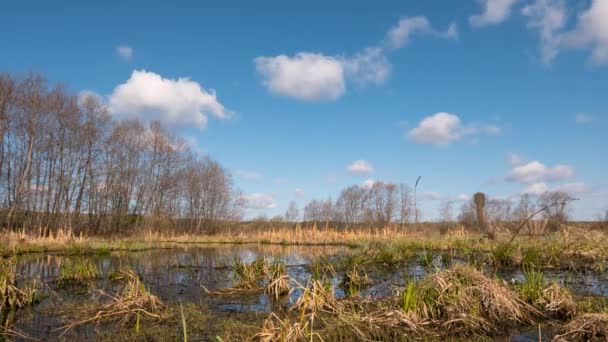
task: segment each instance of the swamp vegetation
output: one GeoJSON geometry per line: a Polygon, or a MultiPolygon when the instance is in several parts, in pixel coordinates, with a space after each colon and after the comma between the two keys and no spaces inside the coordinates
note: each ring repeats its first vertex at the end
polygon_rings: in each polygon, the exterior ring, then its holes
{"type": "MultiPolygon", "coordinates": [[[[308,234],[308,246],[269,240],[249,244],[236,240],[230,242],[227,237],[171,237],[113,241],[98,239],[76,238],[56,243],[65,245],[52,251],[18,251],[16,245],[6,246],[0,277],[0,293],[2,308],[2,338],[9,340],[107,340],[252,341],[453,340],[521,340],[526,338],[561,341],[605,341],[608,316],[608,275],[606,267],[606,237],[601,233],[569,229],[539,239],[517,238],[511,245],[506,238],[490,240],[456,231],[442,236],[401,235],[390,238],[391,231],[365,238],[352,234],[352,239],[318,240],[323,234],[308,234]]],[[[333,233],[328,229],[326,238],[331,239],[333,233]]]]}

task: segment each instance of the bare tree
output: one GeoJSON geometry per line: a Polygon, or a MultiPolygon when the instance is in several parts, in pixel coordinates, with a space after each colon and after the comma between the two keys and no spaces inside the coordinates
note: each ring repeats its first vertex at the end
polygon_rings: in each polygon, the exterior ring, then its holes
{"type": "Polygon", "coordinates": [[[549,221],[549,229],[556,229],[562,224],[567,222],[569,218],[569,208],[567,204],[572,200],[572,196],[566,192],[560,191],[550,191],[540,195],[538,207],[548,207],[543,213],[543,217],[549,221]]]}
{"type": "Polygon", "coordinates": [[[297,222],[299,219],[300,214],[299,213],[299,209],[295,201],[291,201],[284,215],[285,221],[290,223],[297,222]]]}
{"type": "Polygon", "coordinates": [[[410,223],[412,212],[412,190],[408,185],[404,184],[399,184],[397,188],[398,189],[399,205],[399,223],[402,225],[410,223]]]}
{"type": "Polygon", "coordinates": [[[449,223],[453,221],[453,201],[445,201],[441,202],[439,209],[440,213],[440,218],[443,223],[449,223]]]}
{"type": "Polygon", "coordinates": [[[95,233],[111,232],[118,233],[129,232],[140,227],[169,228],[173,229],[182,226],[198,229],[223,221],[240,218],[242,205],[241,197],[233,188],[230,173],[210,158],[193,155],[184,142],[155,121],[148,126],[137,120],[111,121],[105,106],[98,97],[91,95],[78,97],[61,86],[49,87],[43,77],[34,74],[22,79],[0,74],[0,224],[8,228],[36,229],[45,233],[54,229],[67,228],[95,233]]]}

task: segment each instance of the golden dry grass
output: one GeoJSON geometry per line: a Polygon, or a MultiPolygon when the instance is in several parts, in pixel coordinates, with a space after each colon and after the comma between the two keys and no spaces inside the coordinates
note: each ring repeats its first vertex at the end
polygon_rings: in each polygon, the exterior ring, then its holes
{"type": "Polygon", "coordinates": [[[554,341],[564,342],[569,341],[608,341],[608,313],[588,313],[577,317],[562,328],[559,335],[554,338],[554,341]]]}

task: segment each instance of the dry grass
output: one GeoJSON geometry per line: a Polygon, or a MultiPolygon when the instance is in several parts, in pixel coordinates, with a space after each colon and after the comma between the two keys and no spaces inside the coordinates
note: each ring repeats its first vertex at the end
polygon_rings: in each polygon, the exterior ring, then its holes
{"type": "Polygon", "coordinates": [[[538,311],[521,299],[512,291],[499,282],[486,277],[483,273],[467,266],[457,266],[448,270],[428,276],[415,288],[415,314],[422,319],[436,322],[444,331],[448,331],[453,334],[465,335],[476,334],[497,334],[502,328],[532,323],[534,317],[540,315],[538,311]]]}
{"type": "Polygon", "coordinates": [[[26,286],[20,288],[16,286],[16,268],[13,262],[9,260],[0,260],[0,316],[7,312],[11,312],[18,309],[31,305],[35,302],[36,294],[36,282],[34,281],[26,286]]]}
{"type": "Polygon", "coordinates": [[[127,323],[137,316],[142,315],[154,318],[162,318],[160,313],[165,307],[158,297],[154,296],[145,288],[138,275],[133,271],[129,269],[123,269],[113,274],[111,279],[125,283],[122,289],[117,295],[113,296],[103,292],[99,292],[102,296],[110,298],[110,301],[99,309],[93,309],[97,312],[91,317],[72,323],[60,328],[66,331],[72,328],[92,322],[98,322],[102,320],[118,320],[122,323],[127,323]]]}
{"type": "Polygon", "coordinates": [[[589,313],[577,317],[561,329],[560,334],[555,337],[553,341],[608,341],[608,313],[589,313]]]}
{"type": "Polygon", "coordinates": [[[264,265],[264,272],[267,279],[267,283],[265,287],[265,292],[271,295],[278,300],[282,296],[288,294],[290,291],[290,287],[291,279],[287,273],[285,265],[279,261],[275,260],[272,264],[266,263],[264,265]]]}
{"type": "Polygon", "coordinates": [[[551,284],[543,290],[542,290],[540,298],[533,304],[542,310],[545,315],[555,318],[562,319],[568,319],[577,314],[577,306],[570,292],[565,288],[557,284],[551,284]]]}
{"type": "Polygon", "coordinates": [[[295,342],[305,336],[308,326],[308,321],[298,322],[291,322],[288,317],[281,320],[276,314],[272,313],[264,322],[261,330],[252,338],[254,341],[265,342],[295,342]]]}
{"type": "Polygon", "coordinates": [[[133,235],[109,238],[75,235],[70,230],[60,230],[54,233],[48,232],[33,233],[0,231],[0,255],[12,255],[33,252],[53,252],[70,254],[103,253],[120,250],[140,250],[158,248],[170,248],[181,245],[213,243],[253,243],[291,245],[344,245],[364,248],[373,244],[384,245],[399,245],[422,249],[439,250],[474,251],[480,253],[496,254],[497,261],[502,264],[518,265],[524,262],[542,265],[569,265],[573,259],[593,265],[596,260],[602,260],[608,258],[608,234],[591,229],[589,225],[575,223],[570,226],[563,226],[560,231],[551,233],[541,237],[532,237],[520,236],[506,249],[502,250],[498,247],[505,244],[511,235],[507,229],[497,227],[496,241],[488,241],[481,234],[464,230],[462,226],[455,225],[447,230],[447,234],[441,235],[433,224],[421,224],[416,227],[391,226],[379,229],[370,227],[337,228],[326,225],[320,228],[315,225],[307,227],[301,225],[280,227],[275,225],[261,229],[227,228],[223,232],[213,235],[150,231],[144,232],[139,231],[133,235]]]}

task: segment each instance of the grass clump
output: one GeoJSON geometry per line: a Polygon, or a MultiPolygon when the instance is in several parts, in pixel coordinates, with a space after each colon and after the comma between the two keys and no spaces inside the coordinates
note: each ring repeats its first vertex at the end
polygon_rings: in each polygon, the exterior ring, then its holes
{"type": "Polygon", "coordinates": [[[524,268],[524,280],[520,287],[520,293],[523,299],[530,303],[534,303],[538,301],[542,296],[542,291],[546,288],[547,284],[542,272],[538,271],[533,268],[524,268]]]}
{"type": "Polygon", "coordinates": [[[264,322],[261,330],[253,336],[252,340],[262,342],[273,342],[277,341],[286,342],[296,342],[303,336],[305,336],[308,326],[308,321],[293,322],[287,317],[283,319],[279,318],[275,313],[271,313],[269,317],[264,322]]]}
{"type": "Polygon", "coordinates": [[[244,263],[240,258],[235,258],[232,268],[233,276],[232,283],[233,281],[233,288],[247,290],[258,289],[262,286],[260,284],[264,277],[265,273],[266,261],[263,259],[258,259],[251,263],[244,263]]]}
{"type": "Polygon", "coordinates": [[[503,328],[531,322],[537,311],[499,282],[489,278],[479,271],[468,266],[459,265],[447,270],[429,276],[415,286],[410,284],[405,293],[403,306],[422,320],[431,321],[445,331],[457,335],[474,335],[497,334],[503,328]]]}
{"type": "Polygon", "coordinates": [[[29,306],[35,303],[36,299],[36,283],[35,281],[21,288],[16,286],[16,268],[14,263],[9,260],[4,261],[0,260],[0,322],[3,322],[8,315],[18,309],[29,306]]]}
{"type": "Polygon", "coordinates": [[[362,270],[359,269],[359,267],[354,267],[346,272],[341,285],[346,290],[348,295],[352,297],[357,297],[360,293],[361,289],[371,284],[371,281],[367,274],[362,270]]]}
{"type": "Polygon", "coordinates": [[[91,261],[87,259],[81,258],[74,259],[69,259],[63,264],[61,268],[60,279],[66,282],[86,282],[91,280],[100,278],[101,273],[97,266],[91,261]]]}
{"type": "Polygon", "coordinates": [[[579,316],[561,328],[560,335],[557,335],[554,339],[554,341],[608,341],[608,313],[587,313],[579,316]]]}
{"type": "Polygon", "coordinates": [[[267,283],[265,287],[265,292],[271,295],[278,300],[281,296],[289,293],[290,289],[290,283],[291,279],[287,273],[285,265],[276,259],[272,264],[265,263],[264,268],[264,272],[267,279],[267,283]]]}
{"type": "Polygon", "coordinates": [[[519,287],[521,297],[527,302],[542,311],[545,315],[556,318],[569,318],[575,315],[577,310],[577,306],[570,292],[565,288],[555,283],[550,283],[545,280],[542,272],[532,269],[525,268],[524,271],[525,280],[519,287]]]}
{"type": "Polygon", "coordinates": [[[104,320],[117,320],[123,323],[128,323],[134,318],[142,316],[159,319],[162,317],[161,312],[165,307],[161,300],[147,290],[137,274],[132,269],[124,269],[114,273],[112,276],[113,280],[123,282],[123,288],[115,295],[109,295],[100,290],[100,294],[111,299],[108,303],[104,304],[101,308],[92,308],[96,312],[92,317],[69,324],[63,327],[66,331],[74,327],[86,324],[92,322],[98,322],[104,320]]]}

